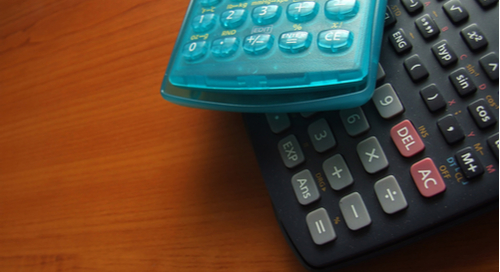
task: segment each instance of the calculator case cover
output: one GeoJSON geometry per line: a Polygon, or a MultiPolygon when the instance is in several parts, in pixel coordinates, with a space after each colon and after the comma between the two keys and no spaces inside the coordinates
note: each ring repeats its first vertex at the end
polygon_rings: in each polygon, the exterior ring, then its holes
{"type": "MultiPolygon", "coordinates": [[[[273,48],[264,54],[254,56],[244,52],[242,48],[230,58],[216,58],[211,51],[211,42],[225,36],[210,37],[226,31],[217,22],[214,30],[202,35],[192,32],[194,18],[199,18],[200,14],[192,9],[201,9],[197,1],[191,2],[186,15],[162,84],[161,93],[165,99],[181,105],[214,110],[249,112],[291,112],[329,110],[355,107],[364,104],[370,99],[375,87],[381,40],[383,30],[386,0],[375,1],[362,2],[371,5],[357,11],[364,14],[356,14],[363,19],[348,28],[356,35],[367,35],[373,37],[344,51],[332,53],[320,50],[316,37],[321,31],[330,30],[326,25],[331,25],[334,21],[321,17],[309,22],[304,23],[304,29],[315,35],[309,49],[296,54],[287,53],[278,48],[278,38],[289,30],[282,19],[280,23],[265,26],[275,38],[273,48]],[[205,41],[206,52],[202,59],[187,60],[185,52],[195,47],[191,41],[205,41]],[[361,28],[359,24],[366,24],[367,28],[361,28]]],[[[249,32],[235,37],[241,41],[249,32]]],[[[295,29],[302,28],[302,24],[294,24],[295,29]]],[[[252,19],[248,17],[246,24],[253,24],[252,19]]],[[[322,8],[319,13],[325,12],[322,8]]]]}

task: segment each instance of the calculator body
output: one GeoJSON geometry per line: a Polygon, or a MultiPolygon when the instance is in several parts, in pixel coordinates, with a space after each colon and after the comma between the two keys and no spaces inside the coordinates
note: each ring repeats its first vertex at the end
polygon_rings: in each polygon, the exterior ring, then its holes
{"type": "Polygon", "coordinates": [[[373,1],[334,0],[310,1],[259,1],[195,0],[190,3],[164,78],[161,90],[162,96],[169,101],[187,106],[209,109],[245,112],[282,112],[339,109],[362,105],[370,99],[374,89],[383,27],[385,0],[373,1]]]}

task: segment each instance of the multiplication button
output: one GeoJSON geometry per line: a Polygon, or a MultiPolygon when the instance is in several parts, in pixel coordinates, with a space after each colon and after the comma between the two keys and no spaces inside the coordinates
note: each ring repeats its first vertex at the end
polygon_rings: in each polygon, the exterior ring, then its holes
{"type": "Polygon", "coordinates": [[[336,234],[333,228],[333,226],[327,212],[325,208],[320,208],[316,210],[309,213],[306,217],[306,222],[310,233],[315,244],[320,245],[327,243],[336,239],[336,234]]]}
{"type": "Polygon", "coordinates": [[[389,163],[383,150],[378,140],[375,136],[373,136],[366,139],[359,143],[357,147],[357,151],[359,158],[360,158],[364,168],[368,173],[373,174],[382,170],[388,167],[389,163]]]}

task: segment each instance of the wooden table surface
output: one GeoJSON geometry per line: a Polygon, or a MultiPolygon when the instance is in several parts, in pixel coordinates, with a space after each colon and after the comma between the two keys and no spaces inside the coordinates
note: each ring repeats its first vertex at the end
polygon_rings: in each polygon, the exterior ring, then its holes
{"type": "MultiPolygon", "coordinates": [[[[160,95],[160,84],[189,0],[24,0],[1,0],[0,8],[0,271],[304,271],[283,238],[273,214],[272,207],[244,128],[240,114],[209,111],[182,107],[166,102],[160,95]]],[[[440,234],[396,251],[339,271],[498,271],[498,211],[494,211],[440,234]]]]}

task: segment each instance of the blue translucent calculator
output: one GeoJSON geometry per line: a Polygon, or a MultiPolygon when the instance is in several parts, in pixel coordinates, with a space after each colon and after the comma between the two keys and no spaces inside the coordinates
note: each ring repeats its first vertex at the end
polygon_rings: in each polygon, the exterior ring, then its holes
{"type": "Polygon", "coordinates": [[[246,112],[299,112],[350,108],[362,105],[370,99],[375,88],[381,40],[384,22],[386,0],[326,0],[308,1],[286,0],[192,0],[188,9],[164,78],[161,91],[164,98],[175,103],[187,106],[207,109],[246,112]]]}

